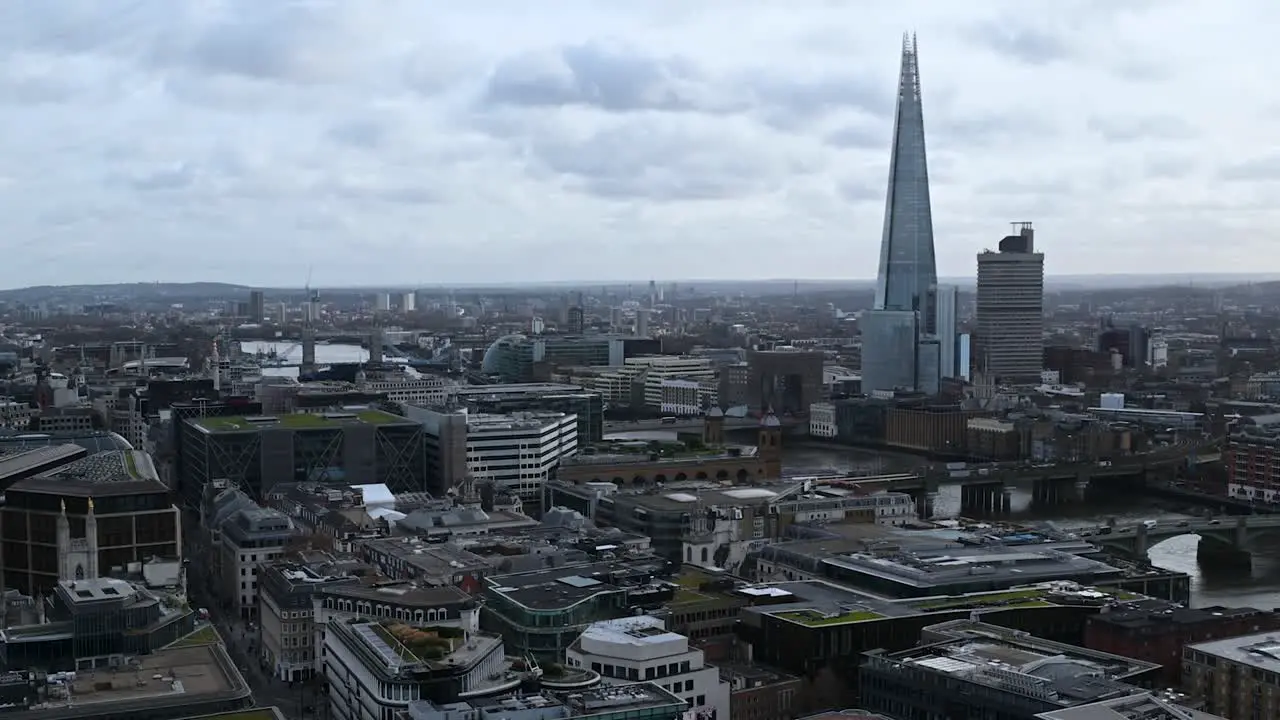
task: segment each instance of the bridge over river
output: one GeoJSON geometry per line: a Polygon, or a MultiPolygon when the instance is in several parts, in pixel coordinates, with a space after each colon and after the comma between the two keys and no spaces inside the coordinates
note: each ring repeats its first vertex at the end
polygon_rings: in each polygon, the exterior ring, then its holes
{"type": "Polygon", "coordinates": [[[1087,538],[1092,544],[1138,558],[1144,558],[1151,547],[1171,538],[1196,534],[1200,539],[1198,554],[1201,560],[1211,559],[1215,564],[1225,562],[1235,565],[1250,563],[1250,549],[1260,537],[1280,535],[1280,515],[1247,515],[1219,518],[1140,523],[1131,525],[1109,525],[1100,529],[1098,533],[1087,538]]]}
{"type": "Polygon", "coordinates": [[[1188,442],[1109,460],[1034,466],[1018,463],[999,463],[967,469],[962,477],[944,470],[934,470],[926,473],[895,477],[884,484],[883,489],[911,494],[916,500],[921,517],[933,517],[932,505],[940,486],[960,486],[962,512],[978,515],[997,515],[1009,512],[1014,487],[1030,487],[1037,502],[1052,504],[1083,499],[1091,484],[1102,482],[1152,482],[1167,481],[1193,465],[1216,462],[1220,457],[1212,443],[1198,444],[1188,442]]]}

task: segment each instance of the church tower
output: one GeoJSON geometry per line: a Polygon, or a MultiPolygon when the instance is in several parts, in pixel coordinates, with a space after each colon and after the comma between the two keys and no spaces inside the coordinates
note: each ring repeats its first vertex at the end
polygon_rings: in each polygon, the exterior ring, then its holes
{"type": "Polygon", "coordinates": [[[84,523],[85,537],[75,539],[71,535],[71,524],[66,512],[65,499],[61,504],[60,514],[57,520],[56,531],[59,556],[61,560],[59,576],[59,581],[72,581],[98,578],[98,546],[96,520],[93,500],[89,498],[87,512],[84,523]]]}
{"type": "Polygon", "coordinates": [[[781,423],[770,407],[761,419],[758,436],[757,451],[764,473],[764,480],[773,481],[779,479],[782,473],[782,428],[781,423]]]}
{"type": "Polygon", "coordinates": [[[705,446],[712,447],[724,446],[724,431],[725,417],[723,412],[718,406],[713,406],[706,411],[703,422],[703,434],[702,441],[705,446]]]}

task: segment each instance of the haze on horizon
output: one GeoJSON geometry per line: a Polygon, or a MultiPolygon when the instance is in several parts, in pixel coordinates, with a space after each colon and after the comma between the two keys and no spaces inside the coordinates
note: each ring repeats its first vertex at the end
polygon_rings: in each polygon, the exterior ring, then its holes
{"type": "Polygon", "coordinates": [[[1280,156],[1266,152],[1280,89],[1267,81],[1270,19],[1280,19],[1280,7],[1254,0],[1025,4],[1008,1],[778,4],[760,0],[610,5],[569,0],[549,6],[494,0],[476,7],[397,0],[260,3],[247,0],[12,0],[0,6],[0,99],[7,125],[0,137],[0,287],[145,281],[217,281],[266,286],[301,286],[311,265],[315,286],[429,286],[688,277],[867,280],[876,276],[901,32],[918,33],[938,275],[971,278],[977,252],[995,245],[1012,221],[1033,220],[1049,275],[1280,273],[1274,244],[1280,156]]]}

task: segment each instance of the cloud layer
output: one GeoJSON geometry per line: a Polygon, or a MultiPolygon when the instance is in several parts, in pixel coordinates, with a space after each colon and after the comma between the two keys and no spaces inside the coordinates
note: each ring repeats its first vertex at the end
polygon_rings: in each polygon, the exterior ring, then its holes
{"type": "Polygon", "coordinates": [[[1280,91],[1265,73],[1274,42],[1265,36],[1280,10],[1259,0],[1132,2],[1073,0],[1033,7],[1012,0],[776,3],[759,0],[533,3],[505,0],[474,4],[401,0],[11,0],[0,5],[0,286],[151,280],[219,280],[267,285],[301,284],[310,265],[318,284],[444,285],[491,281],[680,278],[866,278],[875,275],[900,37],[909,28],[919,35],[940,275],[971,276],[976,252],[994,244],[1010,220],[1034,220],[1050,273],[1280,271],[1277,241],[1280,159],[1273,127],[1280,91]]]}

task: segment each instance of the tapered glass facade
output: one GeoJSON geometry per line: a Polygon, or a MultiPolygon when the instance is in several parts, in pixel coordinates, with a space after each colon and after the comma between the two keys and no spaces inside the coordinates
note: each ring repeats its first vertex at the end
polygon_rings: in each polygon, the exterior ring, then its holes
{"type": "Polygon", "coordinates": [[[885,216],[875,298],[875,309],[926,312],[927,293],[937,280],[916,42],[914,36],[904,36],[896,113],[894,122],[885,216]]]}

